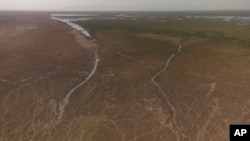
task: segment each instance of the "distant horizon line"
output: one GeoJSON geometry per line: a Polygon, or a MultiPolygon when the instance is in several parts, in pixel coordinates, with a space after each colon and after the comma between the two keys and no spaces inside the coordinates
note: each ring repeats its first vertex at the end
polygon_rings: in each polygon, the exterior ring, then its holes
{"type": "Polygon", "coordinates": [[[215,10],[22,10],[24,9],[16,10],[1,10],[0,8],[0,12],[214,12],[218,11],[225,12],[242,11],[249,11],[250,13],[250,10],[248,9],[233,9],[229,10],[231,9],[215,10]]]}
{"type": "Polygon", "coordinates": [[[250,9],[202,9],[198,10],[200,9],[194,10],[151,10],[153,9],[149,10],[136,9],[120,10],[109,10],[105,9],[89,10],[63,10],[65,9],[57,10],[42,10],[26,9],[0,9],[0,11],[39,11],[37,12],[43,11],[47,12],[48,11],[73,11],[71,12],[77,11],[81,11],[79,12],[84,11],[82,12],[89,11],[145,11],[152,12],[150,11],[154,12],[153,11],[171,12],[171,11],[175,12],[178,11],[176,12],[181,11],[250,11],[250,9]]]}

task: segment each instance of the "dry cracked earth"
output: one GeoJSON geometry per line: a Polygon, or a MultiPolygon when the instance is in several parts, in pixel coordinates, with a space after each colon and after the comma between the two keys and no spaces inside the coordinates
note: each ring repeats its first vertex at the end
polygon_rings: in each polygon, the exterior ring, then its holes
{"type": "Polygon", "coordinates": [[[49,14],[43,13],[6,13],[0,17],[0,141],[109,141],[227,141],[229,136],[229,124],[250,123],[250,87],[250,55],[249,42],[225,41],[211,41],[211,39],[188,36],[184,42],[185,37],[161,35],[150,33],[137,34],[137,37],[169,43],[166,47],[159,46],[158,51],[165,55],[159,56],[152,50],[152,56],[141,51],[128,47],[130,45],[114,35],[95,34],[96,41],[90,41],[67,25],[51,19],[49,14]],[[75,89],[65,102],[67,96],[74,87],[75,89]],[[84,80],[88,81],[77,87],[84,80]],[[86,80],[92,71],[93,75],[86,80]]]}

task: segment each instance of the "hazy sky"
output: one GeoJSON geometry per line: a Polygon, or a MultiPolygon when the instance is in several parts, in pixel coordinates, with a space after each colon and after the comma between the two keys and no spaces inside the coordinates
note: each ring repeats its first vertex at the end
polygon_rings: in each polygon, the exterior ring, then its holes
{"type": "Polygon", "coordinates": [[[250,10],[250,0],[0,0],[0,10],[226,10],[241,9],[250,10]]]}

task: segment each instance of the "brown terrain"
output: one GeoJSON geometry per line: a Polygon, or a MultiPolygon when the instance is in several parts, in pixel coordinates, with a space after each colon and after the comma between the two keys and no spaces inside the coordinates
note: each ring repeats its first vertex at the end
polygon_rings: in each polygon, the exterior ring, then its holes
{"type": "Polygon", "coordinates": [[[152,51],[152,56],[138,52],[114,35],[94,34],[98,41],[90,41],[67,25],[51,19],[50,14],[42,13],[7,13],[0,17],[0,134],[0,141],[139,141],[227,141],[229,135],[228,126],[233,123],[250,123],[250,103],[249,98],[250,86],[250,51],[244,43],[240,45],[235,42],[212,41],[205,38],[189,37],[186,41],[180,42],[186,37],[157,35],[152,33],[139,34],[138,37],[167,42],[169,47],[158,47],[164,57],[152,51]],[[167,70],[162,69],[173,52],[175,54],[170,63],[167,70]],[[92,77],[88,76],[97,67],[92,77]],[[88,77],[86,83],[79,85],[88,77]],[[181,51],[177,49],[182,45],[181,51]],[[69,98],[65,99],[70,92],[69,98]]]}

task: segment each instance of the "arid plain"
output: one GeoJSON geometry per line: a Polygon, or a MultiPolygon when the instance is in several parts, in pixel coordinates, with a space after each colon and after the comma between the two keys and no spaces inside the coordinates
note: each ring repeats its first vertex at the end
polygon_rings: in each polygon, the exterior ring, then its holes
{"type": "Polygon", "coordinates": [[[250,23],[240,23],[236,21],[224,21],[208,18],[203,19],[198,16],[168,15],[166,19],[158,18],[163,13],[153,13],[153,16],[144,12],[139,18],[130,13],[125,15],[118,14],[114,17],[112,12],[90,20],[74,22],[88,30],[92,37],[88,38],[65,23],[50,18],[52,13],[26,12],[4,12],[0,16],[0,131],[0,141],[125,141],[227,141],[229,137],[229,124],[250,124],[250,38],[250,23]]]}

